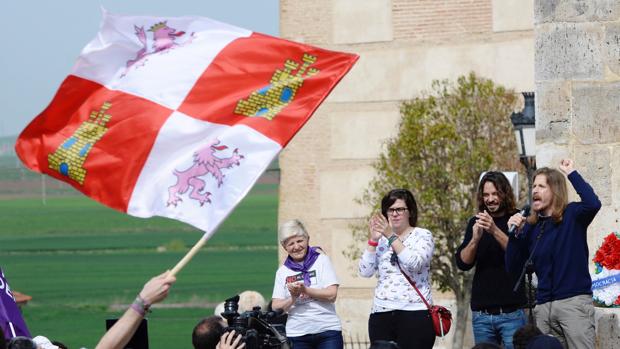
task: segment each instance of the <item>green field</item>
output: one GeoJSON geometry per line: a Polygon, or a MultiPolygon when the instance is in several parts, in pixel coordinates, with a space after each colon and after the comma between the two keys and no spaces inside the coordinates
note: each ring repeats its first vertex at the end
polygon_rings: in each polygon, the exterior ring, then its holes
{"type": "MultiPolygon", "coordinates": [[[[45,206],[39,198],[0,199],[0,263],[13,289],[33,296],[33,300],[22,310],[33,336],[39,334],[67,343],[70,348],[93,348],[104,329],[105,318],[118,316],[122,311],[109,309],[112,304],[121,305],[130,303],[145,281],[157,274],[172,267],[201,236],[201,232],[185,224],[163,218],[141,219],[127,216],[102,206],[82,196],[47,197],[45,206]]],[[[185,305],[181,308],[156,308],[149,316],[149,337],[152,348],[191,348],[191,330],[201,317],[213,314],[212,305],[246,289],[257,290],[269,299],[277,263],[276,227],[277,223],[277,185],[259,184],[236,209],[206,246],[178,276],[178,280],[164,304],[185,305]]]]}

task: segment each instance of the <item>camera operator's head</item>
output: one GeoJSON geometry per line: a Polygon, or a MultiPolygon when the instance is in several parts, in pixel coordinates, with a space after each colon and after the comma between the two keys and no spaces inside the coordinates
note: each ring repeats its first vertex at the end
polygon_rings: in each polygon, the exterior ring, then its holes
{"type": "Polygon", "coordinates": [[[212,316],[203,319],[194,327],[192,334],[192,343],[195,349],[215,349],[224,331],[226,325],[220,316],[212,316]]]}

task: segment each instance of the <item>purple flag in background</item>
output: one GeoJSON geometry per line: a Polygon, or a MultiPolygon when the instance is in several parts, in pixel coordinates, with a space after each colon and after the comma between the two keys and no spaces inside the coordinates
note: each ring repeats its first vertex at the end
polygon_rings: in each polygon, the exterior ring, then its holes
{"type": "Polygon", "coordinates": [[[25,336],[31,338],[31,336],[23,319],[20,310],[15,301],[7,281],[1,268],[0,269],[0,328],[3,332],[4,336],[7,340],[17,336],[25,336]]]}

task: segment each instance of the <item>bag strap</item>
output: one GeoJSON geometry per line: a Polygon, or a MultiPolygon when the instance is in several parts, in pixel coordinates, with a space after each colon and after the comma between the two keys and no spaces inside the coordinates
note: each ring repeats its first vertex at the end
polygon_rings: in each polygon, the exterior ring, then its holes
{"type": "Polygon", "coordinates": [[[407,280],[413,287],[423,301],[427,307],[430,312],[431,308],[431,307],[424,297],[421,293],[416,286],[414,281],[408,276],[402,268],[397,258],[396,262],[401,272],[407,280]]]}

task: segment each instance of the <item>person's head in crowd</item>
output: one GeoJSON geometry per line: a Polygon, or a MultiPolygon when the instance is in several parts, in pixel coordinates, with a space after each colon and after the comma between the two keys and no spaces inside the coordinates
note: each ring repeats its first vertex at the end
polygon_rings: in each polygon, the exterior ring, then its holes
{"type": "Polygon", "coordinates": [[[381,340],[377,340],[372,343],[369,349],[400,349],[399,345],[395,342],[393,341],[381,340]]]}
{"type": "Polygon", "coordinates": [[[284,222],[278,229],[278,235],[279,241],[284,249],[294,262],[302,262],[306,256],[308,251],[309,235],[301,221],[295,219],[284,222]]]}
{"type": "Polygon", "coordinates": [[[33,338],[33,340],[36,344],[38,349],[59,349],[59,347],[51,342],[49,339],[43,336],[37,336],[33,338]]]}
{"type": "Polygon", "coordinates": [[[215,349],[221,337],[224,332],[225,324],[223,320],[220,316],[211,316],[201,320],[194,328],[192,334],[192,343],[195,349],[215,349]]]}
{"type": "Polygon", "coordinates": [[[525,349],[563,349],[561,342],[556,338],[552,336],[543,334],[532,338],[527,345],[525,349]]]}
{"type": "Polygon", "coordinates": [[[528,218],[528,223],[532,224],[536,223],[540,215],[547,216],[551,216],[554,222],[558,223],[562,221],[564,211],[568,204],[568,190],[565,176],[559,170],[552,168],[544,167],[535,171],[533,175],[532,196],[532,212],[528,218]]]}
{"type": "Polygon", "coordinates": [[[502,172],[494,171],[490,171],[485,173],[481,179],[478,187],[477,196],[478,209],[480,213],[486,210],[492,216],[506,213],[512,214],[516,209],[515,197],[511,186],[507,178],[502,172]]]}
{"type": "Polygon", "coordinates": [[[220,315],[225,311],[225,302],[221,302],[216,306],[214,310],[214,314],[215,316],[219,316],[221,319],[225,319],[220,315]]]}
{"type": "Polygon", "coordinates": [[[15,337],[13,337],[9,342],[7,348],[10,349],[37,349],[37,344],[31,339],[27,337],[19,336],[15,337]]]}
{"type": "Polygon", "coordinates": [[[513,338],[513,343],[514,349],[525,349],[527,345],[532,338],[537,336],[542,335],[542,331],[534,324],[526,324],[520,328],[514,333],[513,338]]]}
{"type": "Polygon", "coordinates": [[[502,347],[494,343],[493,343],[481,342],[483,343],[479,343],[473,346],[472,349],[501,349],[502,347]]]}
{"type": "MultiPolygon", "coordinates": [[[[392,224],[393,213],[389,215],[389,209],[398,200],[402,200],[406,206],[406,212],[401,213],[407,217],[407,222],[410,227],[416,227],[418,218],[418,212],[417,203],[412,193],[406,189],[393,189],[382,198],[381,205],[381,214],[392,224]]],[[[398,212],[396,212],[398,216],[402,215],[398,212]]]]}
{"type": "Polygon", "coordinates": [[[265,298],[257,291],[246,290],[239,294],[240,299],[238,304],[239,306],[238,312],[241,313],[248,311],[253,310],[254,307],[259,306],[264,312],[266,304],[265,298]]]}

